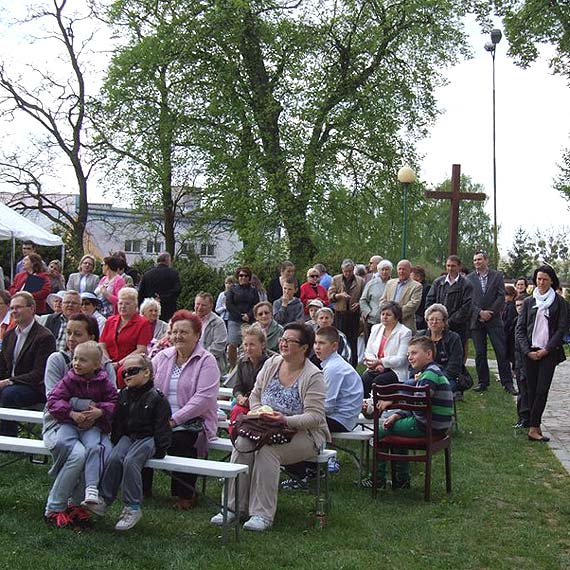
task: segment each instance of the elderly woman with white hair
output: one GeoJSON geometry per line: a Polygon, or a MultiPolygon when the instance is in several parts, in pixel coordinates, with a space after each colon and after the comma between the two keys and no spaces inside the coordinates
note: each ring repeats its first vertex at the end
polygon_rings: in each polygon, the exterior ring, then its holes
{"type": "Polygon", "coordinates": [[[463,369],[463,344],[459,335],[448,328],[448,313],[447,309],[443,304],[435,303],[427,308],[424,315],[428,328],[417,332],[415,336],[427,336],[433,341],[436,347],[436,352],[434,360],[439,366],[450,383],[455,399],[462,399],[462,392],[458,387],[458,379],[463,369]]]}
{"type": "Polygon", "coordinates": [[[138,312],[150,322],[152,335],[152,339],[159,340],[165,335],[168,327],[168,324],[164,321],[160,320],[161,310],[161,305],[159,301],[153,298],[145,298],[141,304],[138,312]]]}
{"type": "Polygon", "coordinates": [[[367,342],[372,326],[380,323],[380,298],[382,297],[387,282],[391,277],[393,266],[389,260],[384,259],[378,262],[377,270],[379,276],[371,279],[366,283],[360,299],[360,308],[365,326],[364,336],[367,342]]]}

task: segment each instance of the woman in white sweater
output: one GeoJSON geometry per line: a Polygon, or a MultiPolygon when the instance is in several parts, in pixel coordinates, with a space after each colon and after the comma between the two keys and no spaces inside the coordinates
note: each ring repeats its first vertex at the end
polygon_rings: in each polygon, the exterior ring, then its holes
{"type": "Polygon", "coordinates": [[[389,301],[382,304],[380,311],[380,324],[373,326],[366,346],[364,362],[367,369],[362,376],[365,397],[370,393],[373,383],[385,385],[408,380],[408,364],[407,355],[408,345],[412,335],[412,331],[401,323],[402,311],[398,303],[389,301]]]}

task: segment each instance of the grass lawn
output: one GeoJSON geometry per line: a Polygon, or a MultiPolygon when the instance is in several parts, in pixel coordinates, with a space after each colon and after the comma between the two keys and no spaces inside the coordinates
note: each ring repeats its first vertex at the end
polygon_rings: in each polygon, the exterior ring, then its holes
{"type": "MultiPolygon", "coordinates": [[[[422,495],[423,481],[417,465],[410,491],[382,491],[374,502],[369,491],[355,487],[356,467],[341,453],[342,472],[332,477],[333,508],[324,530],[317,530],[310,512],[314,501],[305,493],[280,492],[278,513],[273,530],[263,534],[242,532],[241,541],[222,548],[218,530],[207,523],[216,510],[203,502],[193,513],[177,513],[170,508],[166,475],[157,473],[156,497],[143,505],[144,517],[136,528],[122,536],[112,530],[121,506],[115,505],[107,518],[98,520],[94,530],[78,532],[48,528],[41,518],[49,486],[47,468],[24,461],[0,470],[0,569],[41,570],[76,568],[164,569],[281,568],[320,570],[325,569],[545,569],[570,568],[570,478],[546,446],[528,443],[525,434],[514,433],[515,416],[513,402],[495,382],[483,396],[468,392],[464,402],[459,404],[460,433],[455,436],[452,450],[453,494],[449,501],[445,495],[442,457],[437,458],[434,469],[431,503],[425,504],[422,495]]],[[[217,495],[217,482],[208,483],[210,494],[217,495]]]]}

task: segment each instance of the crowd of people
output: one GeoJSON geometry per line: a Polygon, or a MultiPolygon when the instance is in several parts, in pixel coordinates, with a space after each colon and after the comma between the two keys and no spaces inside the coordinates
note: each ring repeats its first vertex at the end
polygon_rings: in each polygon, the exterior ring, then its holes
{"type": "MultiPolygon", "coordinates": [[[[444,273],[429,285],[423,268],[403,258],[395,265],[375,254],[366,267],[344,259],[337,275],[330,275],[322,263],[306,270],[306,282],[299,285],[294,264],[286,260],[265,290],[250,268],[243,266],[226,278],[222,292],[200,291],[191,310],[176,307],[182,284],[168,253],[159,254],[156,265],[139,278],[120,253],[102,259],[102,276],[95,275],[96,258],[86,254],[65,283],[59,262],[44,263],[33,244],[24,241],[19,269],[9,287],[0,290],[0,407],[21,408],[45,405],[43,437],[55,460],[50,472],[54,479],[45,508],[45,521],[58,527],[89,524],[91,513],[103,516],[122,488],[123,507],[116,530],[129,530],[142,518],[141,501],[152,494],[153,472],[143,467],[149,458],[166,456],[206,457],[209,441],[217,435],[219,389],[222,382],[233,389],[230,432],[241,415],[263,408],[266,420],[284,423],[295,432],[288,444],[264,446],[252,454],[252,442],[239,435],[230,461],[247,464],[250,472],[240,480],[243,512],[231,516],[247,518],[244,529],[266,531],[274,521],[279,487],[294,488],[311,476],[307,461],[337,432],[353,431],[361,412],[370,413],[370,393],[374,384],[416,383],[430,386],[439,408],[434,430],[443,432],[451,426],[453,400],[461,400],[469,384],[465,364],[469,337],[473,341],[478,384],[472,389],[481,394],[490,388],[487,337],[494,348],[501,384],[508,393],[517,396],[518,427],[527,429],[530,442],[548,441],[541,431],[541,420],[556,365],[564,359],[563,343],[568,331],[568,310],[555,271],[546,264],[534,270],[532,292],[525,277],[506,287],[501,273],[490,268],[487,254],[478,250],[473,257],[474,271],[467,272],[456,254],[448,257],[444,273]],[[280,470],[285,464],[296,477],[280,482],[280,470]]],[[[182,474],[171,481],[174,508],[186,510],[196,506],[195,476],[182,474]]],[[[426,419],[393,412],[383,423],[383,431],[421,437],[426,419]]],[[[0,434],[15,437],[19,426],[13,422],[1,421],[0,434]]],[[[398,469],[397,489],[409,486],[409,471],[398,469]]],[[[230,485],[229,506],[233,510],[236,490],[230,485]]],[[[386,470],[381,464],[378,480],[385,482],[386,470]]],[[[212,517],[212,524],[223,524],[222,514],[212,517]]],[[[338,472],[338,461],[332,460],[328,469],[338,472]]]]}

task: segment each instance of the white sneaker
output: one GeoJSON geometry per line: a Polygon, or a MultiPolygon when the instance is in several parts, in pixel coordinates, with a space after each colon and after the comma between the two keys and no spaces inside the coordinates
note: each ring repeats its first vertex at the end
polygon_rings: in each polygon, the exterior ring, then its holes
{"type": "Polygon", "coordinates": [[[99,516],[104,516],[106,512],[107,508],[107,504],[100,499],[95,503],[83,501],[80,506],[82,506],[91,512],[99,516]]]}
{"type": "MultiPolygon", "coordinates": [[[[219,513],[217,514],[211,518],[210,522],[212,525],[219,526],[223,526],[223,514],[219,513]]],[[[229,511],[228,510],[227,516],[227,520],[229,524],[235,520],[235,514],[229,511]]]]}
{"type": "Polygon", "coordinates": [[[84,503],[87,504],[94,504],[99,502],[99,495],[98,488],[95,486],[87,486],[85,492],[85,498],[84,503]]]}
{"type": "Polygon", "coordinates": [[[244,522],[243,528],[251,531],[262,532],[269,529],[272,525],[272,521],[266,519],[261,516],[254,515],[250,517],[250,518],[245,524],[244,522]]]}
{"type": "Polygon", "coordinates": [[[134,527],[142,517],[142,510],[139,509],[135,510],[129,507],[125,506],[122,512],[118,521],[115,526],[115,529],[119,531],[125,531],[130,529],[134,527]]]}

